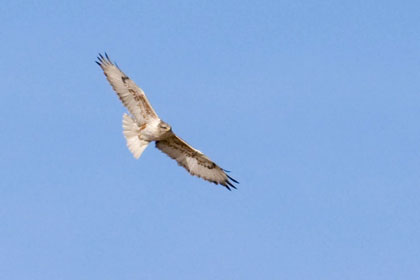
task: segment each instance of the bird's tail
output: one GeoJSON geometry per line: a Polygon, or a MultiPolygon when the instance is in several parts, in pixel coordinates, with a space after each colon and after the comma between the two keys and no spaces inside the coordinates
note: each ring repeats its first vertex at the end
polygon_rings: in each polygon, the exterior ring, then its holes
{"type": "Polygon", "coordinates": [[[123,133],[126,139],[127,145],[128,148],[136,159],[138,159],[146,148],[147,146],[150,142],[148,141],[142,140],[139,138],[140,132],[140,128],[137,123],[133,118],[126,114],[123,114],[123,133]]]}

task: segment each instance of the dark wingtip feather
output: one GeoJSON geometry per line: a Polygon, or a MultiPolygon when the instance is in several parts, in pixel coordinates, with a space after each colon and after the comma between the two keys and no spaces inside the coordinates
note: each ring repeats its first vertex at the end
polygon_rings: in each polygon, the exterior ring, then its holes
{"type": "Polygon", "coordinates": [[[238,184],[239,184],[239,182],[233,178],[226,174],[227,177],[232,181],[238,184]]]}
{"type": "Polygon", "coordinates": [[[96,63],[102,67],[105,65],[114,65],[114,63],[112,63],[110,58],[109,56],[105,51],[103,56],[101,53],[98,54],[96,63]]]}
{"type": "Polygon", "coordinates": [[[103,63],[104,63],[103,56],[99,53],[97,57],[97,61],[95,61],[98,65],[102,67],[103,63]]]}
{"type": "MultiPolygon", "coordinates": [[[[236,186],[235,186],[230,181],[226,181],[227,185],[235,189],[237,189],[236,186]]],[[[228,188],[229,188],[229,187],[228,188]]],[[[229,189],[230,190],[230,189],[229,189]]]]}

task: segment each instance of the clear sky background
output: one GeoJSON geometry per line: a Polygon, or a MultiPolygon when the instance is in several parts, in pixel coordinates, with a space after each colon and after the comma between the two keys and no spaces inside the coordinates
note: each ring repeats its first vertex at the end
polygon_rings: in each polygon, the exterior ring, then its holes
{"type": "Polygon", "coordinates": [[[420,6],[417,1],[353,1],[112,1],[6,1],[1,4],[0,53],[1,108],[0,113],[0,278],[7,279],[299,279],[418,279],[420,270],[420,6]],[[121,125],[122,114],[126,111],[94,61],[97,54],[105,51],[144,90],[161,118],[171,124],[176,133],[230,172],[240,183],[237,190],[231,192],[192,176],[152,145],[136,161],[125,146],[121,125]]]}

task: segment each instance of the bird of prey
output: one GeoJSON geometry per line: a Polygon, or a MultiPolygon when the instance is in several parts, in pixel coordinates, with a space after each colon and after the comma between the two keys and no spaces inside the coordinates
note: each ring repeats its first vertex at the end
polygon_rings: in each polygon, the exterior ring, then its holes
{"type": "Polygon", "coordinates": [[[228,171],[221,168],[200,151],[192,147],[183,140],[174,134],[170,125],[160,119],[150,104],[143,90],[136,85],[129,77],[122,72],[116,64],[112,63],[106,52],[105,57],[101,54],[97,57],[98,61],[95,61],[102,69],[107,79],[118,96],[131,115],[124,113],[122,122],[124,135],[129,149],[137,160],[151,141],[155,141],[155,146],[170,157],[175,160],[191,174],[202,178],[215,184],[219,184],[225,187],[229,190],[236,188],[233,183],[239,183],[227,174],[228,171]]]}

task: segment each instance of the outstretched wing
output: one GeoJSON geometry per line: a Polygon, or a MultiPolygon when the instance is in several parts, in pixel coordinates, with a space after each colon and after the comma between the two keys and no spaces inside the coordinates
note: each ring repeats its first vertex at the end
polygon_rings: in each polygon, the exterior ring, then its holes
{"type": "Polygon", "coordinates": [[[106,53],[104,58],[100,53],[96,62],[102,69],[106,77],[124,105],[139,123],[142,124],[146,122],[151,119],[157,119],[158,116],[150,104],[145,94],[141,88],[140,88],[126,75],[114,64],[111,61],[106,53]]]}
{"type": "Polygon", "coordinates": [[[177,161],[179,165],[184,167],[190,174],[200,177],[208,181],[225,186],[228,190],[231,187],[236,189],[232,182],[237,183],[237,181],[225,173],[227,172],[218,166],[198,150],[195,149],[174,134],[164,140],[156,141],[156,147],[173,159],[177,161]]]}

